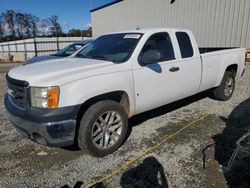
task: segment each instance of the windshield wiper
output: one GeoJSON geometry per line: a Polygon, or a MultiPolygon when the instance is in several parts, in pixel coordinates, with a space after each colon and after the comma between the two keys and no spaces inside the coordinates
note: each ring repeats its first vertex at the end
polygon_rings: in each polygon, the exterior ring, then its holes
{"type": "Polygon", "coordinates": [[[51,54],[52,56],[65,57],[70,56],[67,54],[51,54]]]}
{"type": "Polygon", "coordinates": [[[85,56],[81,54],[77,54],[75,57],[81,58],[85,58],[94,59],[101,60],[110,61],[116,63],[114,61],[110,60],[108,60],[105,56],[99,55],[89,55],[85,56]]]}
{"type": "Polygon", "coordinates": [[[101,55],[91,55],[86,57],[90,57],[96,59],[107,60],[106,57],[105,57],[101,55]]]}
{"type": "Polygon", "coordinates": [[[56,54],[49,54],[52,56],[63,56],[60,54],[54,53],[56,54]]]}

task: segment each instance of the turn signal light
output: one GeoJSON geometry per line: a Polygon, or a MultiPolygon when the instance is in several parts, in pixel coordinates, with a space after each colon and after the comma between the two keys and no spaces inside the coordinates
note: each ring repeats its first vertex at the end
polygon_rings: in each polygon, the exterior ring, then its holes
{"type": "Polygon", "coordinates": [[[49,89],[48,87],[47,94],[47,102],[48,108],[56,108],[58,107],[59,97],[59,88],[57,87],[50,87],[49,89]]]}

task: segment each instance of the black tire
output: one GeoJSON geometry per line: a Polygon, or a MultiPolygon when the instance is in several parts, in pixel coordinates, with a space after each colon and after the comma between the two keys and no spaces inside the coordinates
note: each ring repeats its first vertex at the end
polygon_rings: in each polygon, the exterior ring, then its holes
{"type": "Polygon", "coordinates": [[[229,100],[232,96],[235,88],[235,71],[226,71],[223,78],[221,83],[218,87],[213,90],[213,98],[221,101],[225,101],[229,100]],[[226,92],[226,87],[230,88],[227,84],[230,79],[232,81],[232,85],[230,87],[231,88],[229,93],[226,92]]]}
{"type": "MultiPolygon", "coordinates": [[[[128,127],[128,117],[126,112],[122,106],[118,103],[113,101],[106,100],[106,101],[97,102],[97,103],[88,108],[88,109],[83,116],[81,121],[80,124],[78,135],[78,145],[80,149],[84,150],[89,154],[96,157],[103,157],[114,152],[115,151],[122,145],[125,139],[128,127]],[[116,136],[113,137],[118,138],[115,142],[109,134],[113,134],[112,133],[107,131],[109,131],[109,129],[105,130],[107,132],[103,133],[105,137],[98,142],[102,142],[102,144],[106,143],[106,133],[110,136],[108,139],[110,142],[114,142],[107,148],[100,148],[94,140],[93,135],[94,130],[100,129],[97,125],[96,127],[96,123],[97,121],[99,126],[102,125],[103,124],[98,122],[100,118],[103,114],[104,115],[108,113],[111,113],[110,117],[114,111],[115,113],[116,111],[115,118],[119,119],[119,121],[122,125],[121,126],[121,130],[119,127],[119,137],[115,135],[116,136]]],[[[104,132],[104,126],[100,126],[103,128],[100,132],[104,132]]],[[[109,126],[107,125],[105,124],[105,126],[109,126]]],[[[99,133],[96,135],[100,135],[99,133]]]]}

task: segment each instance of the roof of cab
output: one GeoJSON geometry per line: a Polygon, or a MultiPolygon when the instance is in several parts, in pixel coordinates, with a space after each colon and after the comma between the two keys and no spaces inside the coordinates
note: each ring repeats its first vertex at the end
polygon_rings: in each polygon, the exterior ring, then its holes
{"type": "Polygon", "coordinates": [[[119,31],[108,33],[107,34],[123,33],[143,33],[141,34],[148,33],[157,32],[172,31],[182,31],[186,32],[190,30],[185,29],[173,28],[143,28],[141,29],[142,28],[134,30],[129,30],[119,31]]]}

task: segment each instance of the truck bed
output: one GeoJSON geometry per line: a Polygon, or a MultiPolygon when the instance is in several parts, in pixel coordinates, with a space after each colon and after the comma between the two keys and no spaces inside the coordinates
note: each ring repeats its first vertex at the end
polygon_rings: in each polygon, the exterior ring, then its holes
{"type": "Polygon", "coordinates": [[[200,54],[202,54],[216,51],[225,50],[231,49],[235,49],[237,47],[231,48],[227,47],[229,48],[220,48],[212,47],[208,48],[202,47],[200,48],[199,49],[200,54]]]}
{"type": "Polygon", "coordinates": [[[199,48],[200,54],[201,52],[202,70],[202,82],[199,91],[203,91],[208,89],[210,88],[217,87],[221,82],[221,80],[223,76],[228,63],[229,62],[236,65],[237,66],[237,70],[236,77],[240,77],[242,73],[244,68],[245,52],[245,48],[199,48]]]}

